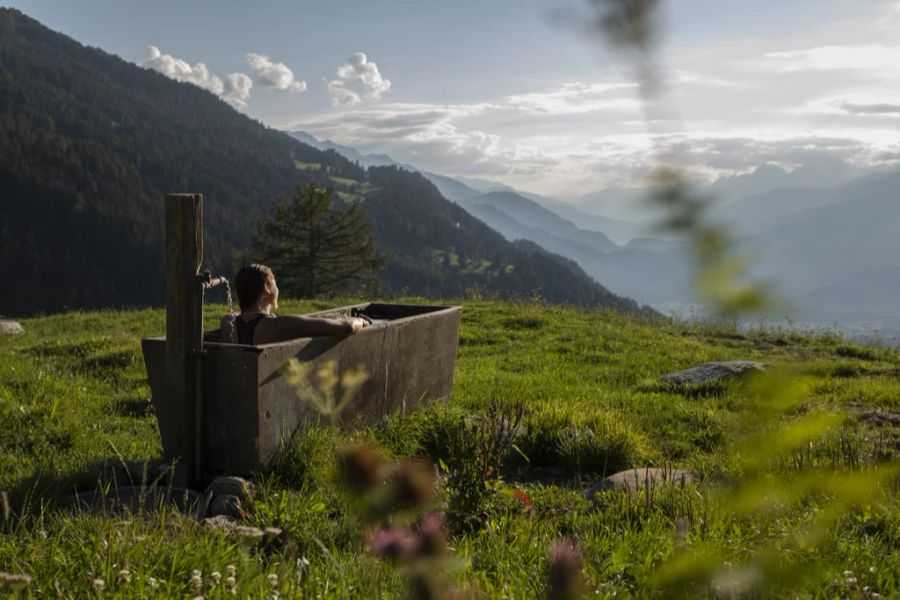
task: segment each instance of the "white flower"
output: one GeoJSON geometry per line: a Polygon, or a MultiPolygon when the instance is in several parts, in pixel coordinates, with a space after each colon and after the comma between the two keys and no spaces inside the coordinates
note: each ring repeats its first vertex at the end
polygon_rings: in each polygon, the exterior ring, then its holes
{"type": "Polygon", "coordinates": [[[231,577],[235,577],[236,573],[236,567],[232,564],[228,564],[225,569],[227,574],[231,577]]]}
{"type": "Polygon", "coordinates": [[[152,577],[148,577],[147,582],[148,587],[153,590],[155,590],[159,588],[159,582],[156,578],[152,577]]]}
{"type": "Polygon", "coordinates": [[[846,583],[849,585],[855,585],[857,582],[857,578],[853,577],[849,577],[848,579],[847,577],[846,583]]]}
{"type": "Polygon", "coordinates": [[[106,586],[105,581],[101,578],[97,578],[92,581],[92,586],[95,591],[100,592],[104,590],[106,586]]]}
{"type": "Polygon", "coordinates": [[[844,572],[843,570],[843,576],[846,578],[852,577],[854,575],[853,571],[849,570],[845,570],[844,572]]]}
{"type": "Polygon", "coordinates": [[[200,570],[196,570],[196,569],[192,571],[192,577],[195,577],[202,578],[202,573],[200,570]]]}
{"type": "Polygon", "coordinates": [[[275,587],[278,585],[278,575],[274,573],[271,573],[267,575],[266,579],[270,586],[275,587]]]}
{"type": "Polygon", "coordinates": [[[227,587],[232,588],[235,586],[236,582],[235,578],[232,576],[230,576],[225,579],[225,583],[227,587]]]}
{"type": "Polygon", "coordinates": [[[119,571],[118,576],[118,581],[121,583],[130,583],[132,578],[130,571],[126,568],[124,568],[119,571]]]}
{"type": "Polygon", "coordinates": [[[191,586],[198,592],[203,586],[203,582],[201,576],[193,575],[190,579],[191,586]]]}
{"type": "Polygon", "coordinates": [[[210,577],[213,583],[217,585],[220,582],[221,578],[221,573],[217,571],[214,571],[210,573],[210,577]]]}

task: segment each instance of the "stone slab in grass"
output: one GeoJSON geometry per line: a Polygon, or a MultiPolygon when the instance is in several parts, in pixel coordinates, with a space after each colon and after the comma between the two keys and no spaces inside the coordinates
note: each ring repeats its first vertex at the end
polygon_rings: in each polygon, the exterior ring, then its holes
{"type": "Polygon", "coordinates": [[[683,485],[693,481],[693,476],[688,470],[669,468],[653,468],[647,467],[625,470],[612,475],[589,488],[586,495],[588,499],[592,499],[598,494],[615,490],[633,493],[652,487],[670,484],[683,485]]]}
{"type": "Polygon", "coordinates": [[[716,383],[728,380],[742,378],[749,375],[767,370],[768,366],[763,363],[751,361],[739,360],[735,361],[721,361],[705,363],[688,369],[664,375],[659,379],[663,383],[679,385],[690,385],[716,383]]]}
{"type": "Polygon", "coordinates": [[[24,329],[21,324],[15,321],[9,320],[0,319],[0,335],[15,335],[24,333],[24,329]]]}

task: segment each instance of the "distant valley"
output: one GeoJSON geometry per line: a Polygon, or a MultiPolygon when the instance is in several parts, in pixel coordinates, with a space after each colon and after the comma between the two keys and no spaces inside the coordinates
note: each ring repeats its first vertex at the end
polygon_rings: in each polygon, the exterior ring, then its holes
{"type": "MultiPolygon", "coordinates": [[[[766,318],[773,322],[803,322],[838,327],[857,333],[900,330],[900,172],[858,172],[844,165],[820,165],[790,172],[765,164],[750,174],[721,180],[699,190],[714,199],[709,217],[726,226],[737,237],[739,250],[754,260],[750,275],[770,284],[786,305],[766,318]],[[831,184],[813,187],[815,182],[831,184]]],[[[644,213],[642,223],[597,214],[604,201],[620,216],[637,215],[644,190],[614,190],[595,195],[592,202],[571,203],[517,191],[500,184],[423,172],[444,195],[509,239],[526,239],[577,262],[584,271],[616,293],[653,305],[663,312],[674,310],[688,316],[693,309],[689,255],[681,242],[653,236],[652,213],[644,213]]],[[[331,142],[324,144],[364,164],[392,160],[387,155],[366,155],[331,142]]],[[[314,145],[323,143],[303,133],[314,145]]]]}

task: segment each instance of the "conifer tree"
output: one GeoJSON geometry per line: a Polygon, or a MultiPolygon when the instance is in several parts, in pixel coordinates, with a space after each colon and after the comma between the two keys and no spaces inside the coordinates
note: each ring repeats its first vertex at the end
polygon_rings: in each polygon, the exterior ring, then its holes
{"type": "Polygon", "coordinates": [[[332,189],[318,187],[312,184],[297,185],[294,196],[277,201],[273,207],[271,217],[258,223],[254,241],[259,259],[273,268],[283,291],[292,296],[306,298],[372,288],[378,281],[376,270],[386,263],[386,256],[377,252],[369,221],[358,202],[352,202],[347,207],[336,206],[332,189]]]}

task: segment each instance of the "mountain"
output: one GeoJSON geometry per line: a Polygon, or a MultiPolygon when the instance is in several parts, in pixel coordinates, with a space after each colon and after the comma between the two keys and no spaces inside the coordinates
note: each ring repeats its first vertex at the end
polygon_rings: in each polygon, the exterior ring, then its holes
{"type": "Polygon", "coordinates": [[[401,166],[410,170],[415,170],[415,169],[394,161],[390,156],[383,154],[363,154],[354,148],[327,140],[321,141],[304,131],[295,130],[286,132],[297,140],[314,148],[325,151],[332,150],[340,154],[363,167],[378,166],[401,166]]]}
{"type": "Polygon", "coordinates": [[[335,189],[337,202],[360,202],[370,217],[380,249],[389,252],[389,262],[381,273],[387,291],[453,298],[475,288],[500,297],[529,297],[536,291],[551,301],[639,310],[635,303],[611,293],[560,258],[510,242],[446,198],[423,176],[394,166],[361,167],[333,149],[320,150],[244,116],[211,93],[126,62],[95,48],[88,48],[12,9],[0,9],[0,278],[11,283],[0,297],[0,313],[19,314],[73,308],[160,304],[164,298],[162,196],[169,191],[198,191],[204,194],[205,266],[214,272],[232,273],[239,256],[248,250],[257,217],[265,214],[278,197],[291,193],[298,183],[310,182],[335,189]]]}
{"type": "MultiPolygon", "coordinates": [[[[868,176],[825,189],[783,188],[741,199],[717,209],[716,216],[740,234],[737,245],[739,253],[752,259],[751,275],[754,279],[770,282],[787,304],[786,312],[794,319],[857,329],[862,326],[900,328],[900,290],[897,279],[900,265],[900,172],[868,176]]],[[[689,272],[690,257],[685,247],[680,243],[635,239],[622,250],[605,254],[602,263],[586,266],[586,271],[616,292],[654,305],[690,303],[689,272]]]]}
{"type": "MultiPolygon", "coordinates": [[[[762,276],[778,279],[789,292],[796,295],[807,294],[818,288],[832,287],[843,282],[852,283],[860,298],[893,297],[891,283],[870,276],[860,279],[861,273],[890,272],[900,265],[900,173],[875,177],[870,177],[821,192],[818,207],[798,212],[773,222],[770,229],[746,239],[743,244],[747,251],[761,256],[755,271],[762,276]]],[[[865,307],[866,302],[857,302],[840,312],[857,311],[865,307]]],[[[895,309],[881,317],[900,321],[900,313],[895,309]]]]}
{"type": "MultiPolygon", "coordinates": [[[[806,159],[806,164],[790,171],[776,165],[763,164],[748,173],[724,177],[708,184],[696,186],[696,191],[710,199],[716,210],[726,210],[731,203],[747,198],[764,195],[786,189],[828,189],[865,176],[873,172],[851,167],[840,159],[824,157],[806,159]]],[[[581,212],[630,222],[647,227],[659,221],[660,211],[643,200],[652,192],[650,187],[607,189],[574,198],[572,204],[581,212]]]]}
{"type": "Polygon", "coordinates": [[[454,201],[509,240],[528,240],[553,253],[561,255],[573,260],[583,269],[590,273],[591,265],[602,259],[604,253],[615,250],[619,247],[601,232],[584,230],[536,202],[517,193],[508,191],[497,191],[481,193],[456,179],[430,173],[425,174],[446,197],[454,201]]]}

